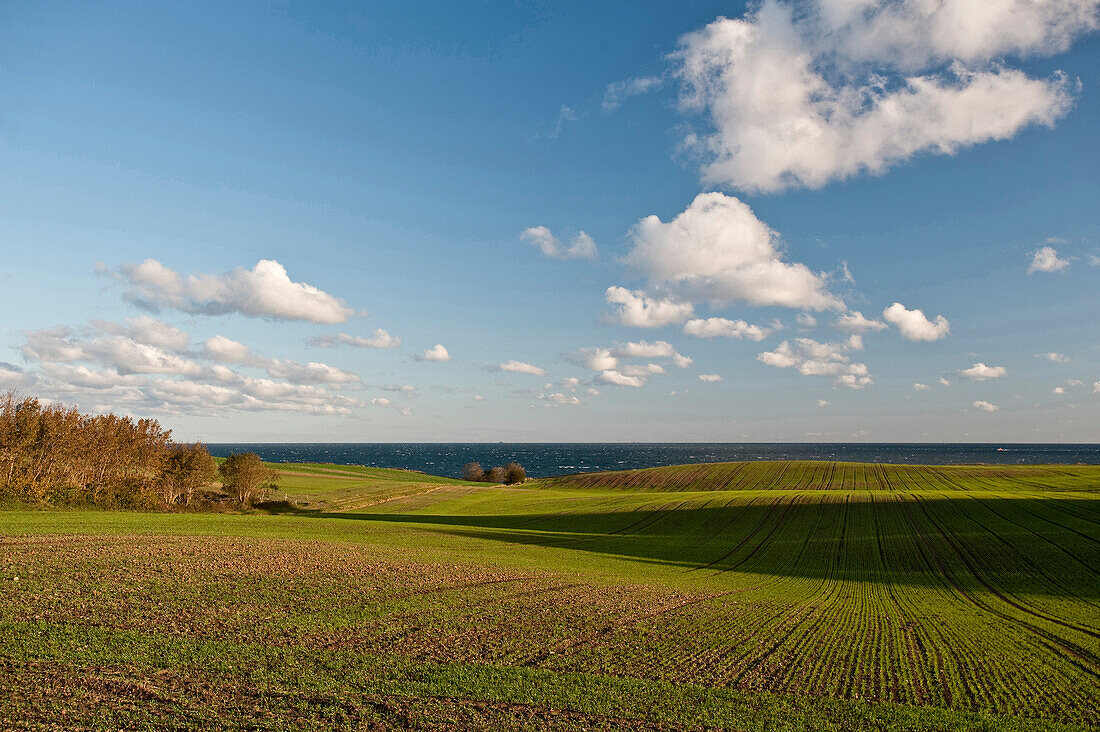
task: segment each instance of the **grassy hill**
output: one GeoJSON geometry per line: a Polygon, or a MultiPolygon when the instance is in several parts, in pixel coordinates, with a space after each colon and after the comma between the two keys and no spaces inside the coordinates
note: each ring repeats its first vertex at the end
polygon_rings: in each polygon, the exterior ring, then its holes
{"type": "Polygon", "coordinates": [[[993,730],[1087,729],[1100,724],[1100,475],[1097,467],[928,467],[819,463],[757,463],[687,466],[563,477],[506,489],[409,473],[339,466],[282,466],[284,491],[312,504],[348,508],[290,515],[156,514],[86,511],[5,511],[0,520],[0,728],[79,725],[98,729],[173,725],[184,728],[327,729],[366,726],[435,728],[548,729],[993,730]]]}

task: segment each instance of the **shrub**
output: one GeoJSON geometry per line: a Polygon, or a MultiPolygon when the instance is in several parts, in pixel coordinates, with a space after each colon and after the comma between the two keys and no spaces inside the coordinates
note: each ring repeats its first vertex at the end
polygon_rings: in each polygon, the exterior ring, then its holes
{"type": "Polygon", "coordinates": [[[485,480],[485,473],[479,462],[472,462],[465,464],[463,470],[463,480],[480,482],[485,480]]]}
{"type": "Polygon", "coordinates": [[[497,466],[499,467],[494,467],[485,473],[484,477],[484,481],[492,483],[501,484],[505,482],[506,473],[505,472],[505,468],[497,466]]]}
{"type": "Polygon", "coordinates": [[[275,480],[276,474],[265,467],[257,454],[249,452],[231,454],[219,468],[222,477],[223,487],[229,495],[230,499],[245,507],[250,506],[270,490],[276,487],[275,480]]]}
{"type": "Polygon", "coordinates": [[[504,483],[511,485],[525,482],[527,478],[526,472],[522,465],[516,462],[510,462],[504,468],[505,474],[504,483]]]}

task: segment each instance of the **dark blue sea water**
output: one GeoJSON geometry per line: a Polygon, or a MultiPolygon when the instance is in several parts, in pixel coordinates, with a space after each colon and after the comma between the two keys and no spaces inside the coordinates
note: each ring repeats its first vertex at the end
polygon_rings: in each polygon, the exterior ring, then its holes
{"type": "Polygon", "coordinates": [[[265,460],[279,462],[322,462],[408,469],[457,478],[466,462],[478,461],[484,468],[519,461],[533,478],[592,471],[619,470],[688,463],[792,459],[927,464],[1053,464],[1100,464],[1100,444],[1047,444],[809,443],[458,443],[220,443],[208,445],[213,456],[225,456],[233,452],[255,452],[265,460]]]}

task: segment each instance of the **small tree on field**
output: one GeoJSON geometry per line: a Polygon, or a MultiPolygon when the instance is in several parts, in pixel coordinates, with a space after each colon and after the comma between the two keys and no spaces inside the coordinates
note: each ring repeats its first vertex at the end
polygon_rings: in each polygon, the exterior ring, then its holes
{"type": "Polygon", "coordinates": [[[250,506],[268,491],[275,488],[276,474],[265,467],[257,454],[251,453],[231,454],[220,467],[223,486],[231,498],[243,506],[250,506]]]}
{"type": "Polygon", "coordinates": [[[525,469],[518,462],[509,462],[504,469],[504,483],[511,485],[525,482],[527,477],[525,469]]]}
{"type": "Polygon", "coordinates": [[[463,480],[480,482],[485,480],[485,473],[479,462],[472,462],[465,464],[463,470],[463,480]]]}
{"type": "Polygon", "coordinates": [[[483,481],[499,484],[504,483],[506,474],[505,472],[505,468],[497,466],[492,468],[485,473],[483,481]]]}
{"type": "Polygon", "coordinates": [[[161,486],[162,501],[169,505],[180,503],[189,505],[193,498],[195,491],[216,478],[219,472],[218,465],[202,443],[174,444],[169,447],[167,459],[161,486]]]}

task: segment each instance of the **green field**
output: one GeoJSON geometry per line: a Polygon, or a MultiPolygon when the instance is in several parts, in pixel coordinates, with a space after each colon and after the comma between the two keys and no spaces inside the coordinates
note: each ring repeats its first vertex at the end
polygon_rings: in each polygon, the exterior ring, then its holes
{"type": "Polygon", "coordinates": [[[353,728],[873,730],[1084,730],[1100,726],[1100,466],[928,467],[788,462],[697,465],[547,479],[512,488],[471,484],[401,471],[323,465],[281,466],[279,495],[302,509],[280,514],[155,514],[91,511],[9,510],[0,514],[0,728],[344,729],[353,728]]]}

